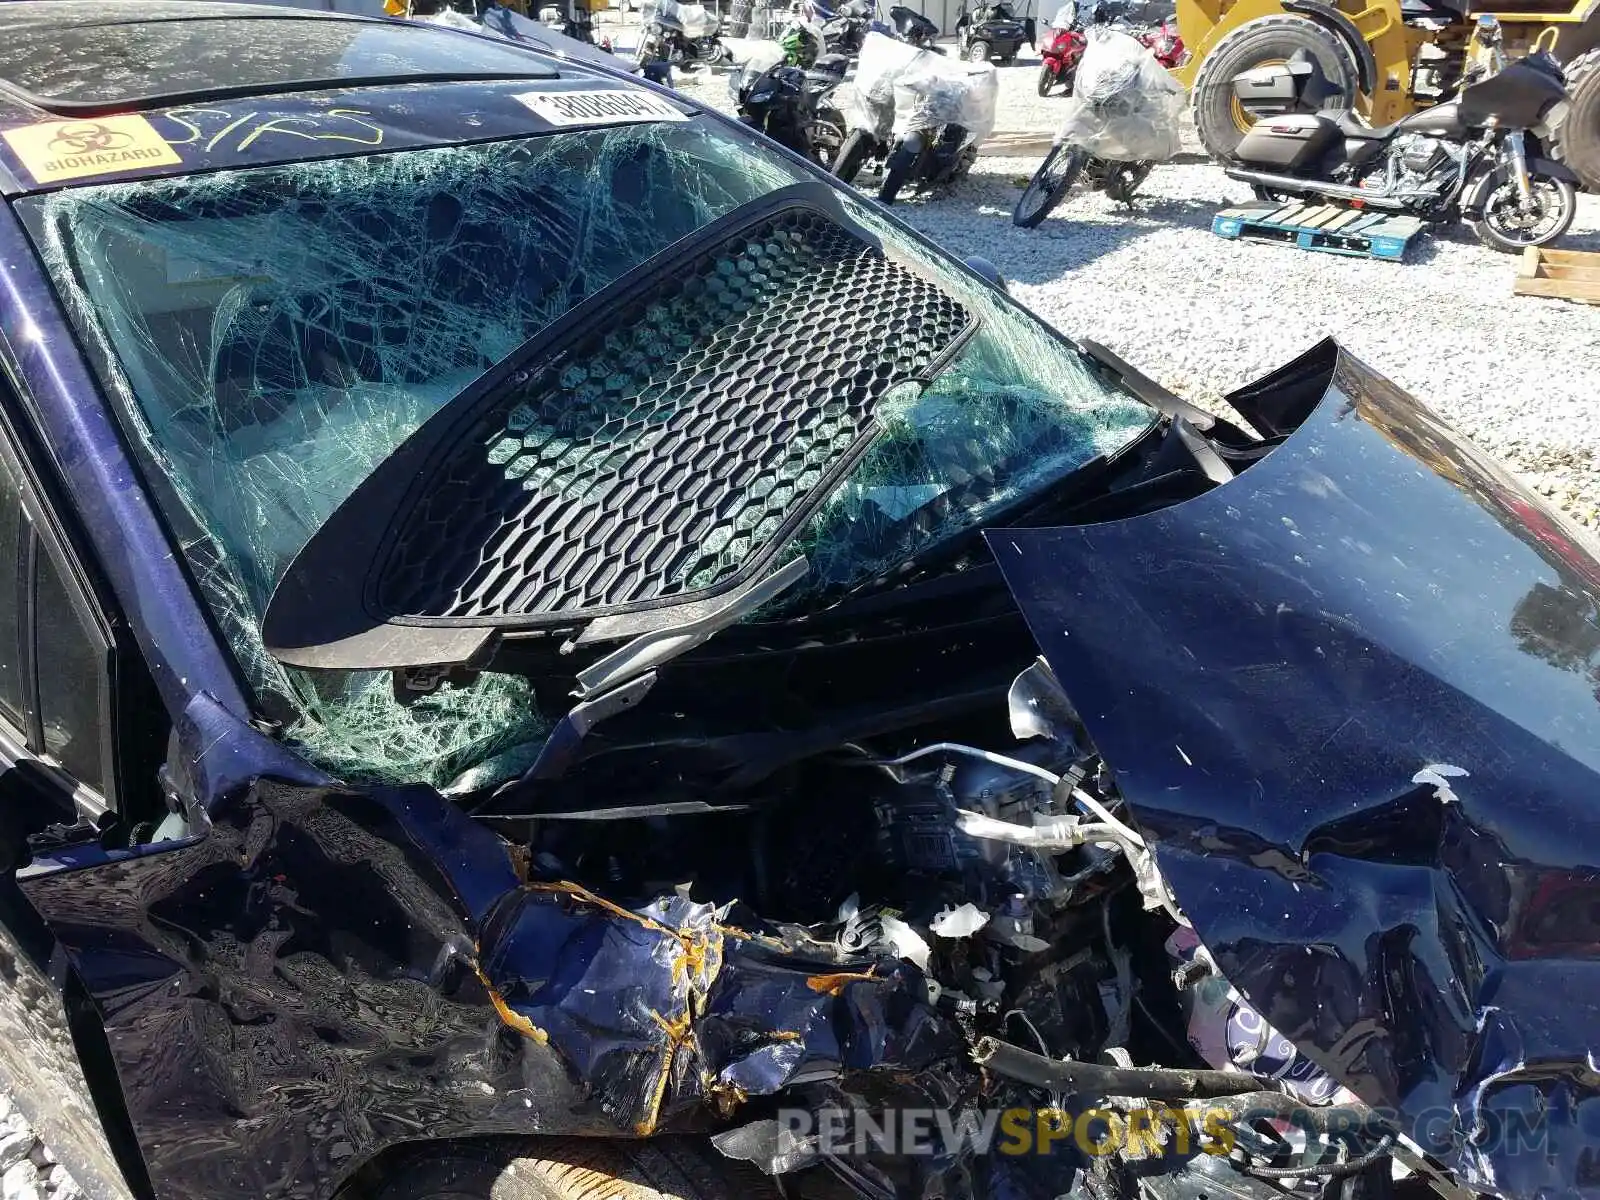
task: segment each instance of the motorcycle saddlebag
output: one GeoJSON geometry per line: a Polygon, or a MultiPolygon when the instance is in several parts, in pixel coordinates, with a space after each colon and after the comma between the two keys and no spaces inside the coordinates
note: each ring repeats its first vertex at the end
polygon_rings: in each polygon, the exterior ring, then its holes
{"type": "Polygon", "coordinates": [[[1309,114],[1288,114],[1259,120],[1244,136],[1234,154],[1245,165],[1280,171],[1297,171],[1313,166],[1341,137],[1336,123],[1328,118],[1309,114]]]}

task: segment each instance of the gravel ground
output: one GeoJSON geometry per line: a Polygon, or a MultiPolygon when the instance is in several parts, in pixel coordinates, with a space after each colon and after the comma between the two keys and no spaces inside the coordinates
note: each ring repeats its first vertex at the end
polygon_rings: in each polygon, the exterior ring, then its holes
{"type": "MultiPolygon", "coordinates": [[[[1228,242],[1209,233],[1215,211],[1250,194],[1206,160],[1190,137],[1184,156],[1153,171],[1130,212],[1096,193],[1075,193],[1035,231],[1014,229],[1008,216],[1037,159],[981,158],[970,179],[942,196],[896,204],[897,214],[955,253],[984,255],[998,265],[1018,298],[1063,331],[1103,342],[1174,391],[1206,404],[1288,360],[1329,333],[1502,459],[1584,525],[1600,528],[1600,423],[1593,420],[1600,370],[1600,307],[1511,295],[1516,259],[1482,247],[1464,227],[1422,237],[1405,264],[1349,259],[1276,246],[1228,242]]],[[[1005,132],[1051,130],[1062,100],[1036,96],[1037,60],[1003,70],[998,128],[1005,132]]],[[[1600,250],[1600,196],[1583,196],[1566,248],[1600,250]]],[[[729,106],[723,78],[683,79],[683,90],[721,108],[729,106]]]]}
{"type": "Polygon", "coordinates": [[[5,1095],[0,1094],[0,1196],[7,1200],[80,1200],[83,1195],[62,1165],[56,1163],[53,1154],[35,1135],[22,1115],[5,1095]]]}

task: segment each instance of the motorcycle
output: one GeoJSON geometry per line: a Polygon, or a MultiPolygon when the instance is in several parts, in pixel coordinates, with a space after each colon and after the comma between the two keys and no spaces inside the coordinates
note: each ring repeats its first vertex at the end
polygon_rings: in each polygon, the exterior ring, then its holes
{"type": "Polygon", "coordinates": [[[613,45],[608,37],[595,38],[592,16],[589,8],[572,0],[568,0],[564,8],[548,6],[539,11],[539,22],[550,30],[564,36],[599,48],[607,53],[613,53],[613,45]]]}
{"type": "Polygon", "coordinates": [[[1160,65],[1169,70],[1176,69],[1188,61],[1188,53],[1175,23],[1170,17],[1157,26],[1139,29],[1135,34],[1138,40],[1150,50],[1160,65]]]}
{"type": "Polygon", "coordinates": [[[829,10],[820,6],[814,6],[821,23],[821,38],[826,53],[853,56],[859,53],[865,37],[871,31],[885,32],[890,28],[877,19],[875,4],[866,0],[843,0],[836,9],[829,10]]]}
{"type": "Polygon", "coordinates": [[[1056,207],[1080,178],[1119,203],[1128,203],[1155,165],[1179,152],[1181,141],[1180,123],[1187,94],[1145,44],[1126,32],[1100,24],[1090,31],[1063,123],[1054,138],[1052,147],[1028,183],[1013,212],[1013,224],[1027,229],[1036,226],[1056,207]]]}
{"type": "Polygon", "coordinates": [[[997,58],[1003,66],[1013,65],[1023,44],[1033,44],[1037,36],[1032,18],[1025,21],[1016,18],[1007,4],[1002,2],[986,3],[970,14],[964,0],[956,26],[958,53],[968,62],[985,63],[997,58]]]}
{"type": "Polygon", "coordinates": [[[1067,92],[1072,92],[1075,75],[1088,40],[1072,15],[1073,6],[1069,4],[1062,11],[1062,16],[1052,25],[1049,38],[1041,51],[1043,60],[1038,80],[1038,95],[1045,98],[1057,84],[1065,85],[1067,92]]]}
{"type": "Polygon", "coordinates": [[[912,45],[927,49],[935,49],[935,42],[940,32],[937,24],[925,15],[901,4],[890,7],[889,16],[896,37],[912,45]]]}
{"type": "Polygon", "coordinates": [[[752,63],[730,73],[729,85],[740,121],[825,168],[831,168],[844,139],[844,116],[828,103],[831,93],[843,80],[847,63],[841,56],[821,56],[808,68],[785,61],[773,63],[752,63]]]}
{"type": "Polygon", "coordinates": [[[1550,244],[1566,233],[1575,217],[1577,176],[1544,150],[1570,107],[1561,68],[1548,54],[1538,50],[1464,86],[1455,98],[1418,111],[1387,127],[1370,128],[1348,112],[1316,112],[1336,91],[1310,55],[1298,50],[1286,63],[1255,68],[1234,79],[1235,96],[1263,116],[1246,134],[1224,167],[1227,176],[1250,184],[1260,200],[1296,199],[1349,204],[1363,209],[1413,215],[1432,225],[1466,221],[1483,244],[1508,253],[1550,244]]]}
{"type": "Polygon", "coordinates": [[[728,54],[718,37],[719,21],[703,4],[686,0],[657,0],[643,9],[644,27],[635,60],[641,65],[663,61],[686,71],[700,64],[713,64],[727,61],[728,54]]]}
{"type": "Polygon", "coordinates": [[[871,160],[883,171],[877,199],[891,204],[907,185],[917,184],[922,191],[964,179],[976,160],[978,144],[993,131],[999,88],[998,75],[990,64],[973,65],[951,62],[933,52],[871,33],[863,46],[847,118],[850,127],[833,166],[834,175],[850,183],[871,160]]]}

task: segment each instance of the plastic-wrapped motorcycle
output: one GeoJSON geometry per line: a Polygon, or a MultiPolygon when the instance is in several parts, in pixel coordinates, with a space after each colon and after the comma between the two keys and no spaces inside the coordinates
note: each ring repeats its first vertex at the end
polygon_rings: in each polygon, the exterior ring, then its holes
{"type": "Polygon", "coordinates": [[[1015,226],[1034,227],[1059,204],[1080,177],[1118,202],[1127,203],[1156,163],[1173,157],[1180,149],[1180,119],[1187,98],[1182,88],[1141,41],[1120,30],[1099,26],[1088,31],[1088,44],[1078,68],[1072,95],[1064,101],[1065,120],[1053,139],[1053,146],[1030,180],[1012,215],[1015,226]]]}
{"type": "Polygon", "coordinates": [[[877,34],[868,34],[861,53],[851,101],[844,111],[849,129],[834,165],[834,174],[849,183],[869,164],[881,166],[880,202],[891,203],[910,184],[924,191],[964,179],[976,159],[978,146],[994,129],[999,80],[993,66],[950,60],[931,51],[877,34]]]}

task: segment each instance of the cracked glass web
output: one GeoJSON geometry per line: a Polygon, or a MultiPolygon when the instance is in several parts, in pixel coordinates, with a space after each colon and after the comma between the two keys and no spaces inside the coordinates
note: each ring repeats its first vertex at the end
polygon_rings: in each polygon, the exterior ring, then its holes
{"type": "Polygon", "coordinates": [[[794,168],[703,123],[662,123],[466,147],[452,147],[61,191],[39,200],[45,255],[79,326],[113,368],[105,373],[135,440],[155,462],[158,494],[203,590],[257,694],[316,762],[347,778],[448,785],[458,774],[540,739],[547,728],[521,678],[491,673],[407,707],[394,700],[388,673],[316,674],[285,669],[262,646],[259,621],[280,574],[316,528],[372,469],[452,395],[547,324],[633,266],[734,208],[799,179],[794,168]]]}
{"type": "Polygon", "coordinates": [[[926,389],[903,385],[884,398],[875,411],[881,434],[846,480],[801,530],[786,557],[804,555],[811,565],[806,579],[753,618],[781,615],[838,594],[997,516],[1020,499],[1060,480],[1095,457],[1124,447],[1152,422],[1154,412],[1095,371],[1085,357],[998,296],[990,287],[951,270],[947,262],[857,199],[845,199],[852,219],[939,278],[941,286],[979,319],[979,329],[956,358],[926,389]]]}

